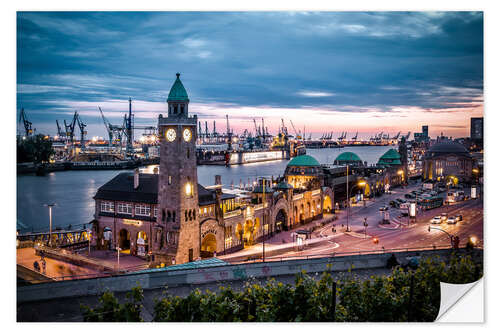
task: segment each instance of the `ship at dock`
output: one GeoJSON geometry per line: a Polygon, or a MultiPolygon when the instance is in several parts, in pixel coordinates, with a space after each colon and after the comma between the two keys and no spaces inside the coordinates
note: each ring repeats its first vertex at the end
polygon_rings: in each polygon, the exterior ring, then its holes
{"type": "Polygon", "coordinates": [[[246,129],[240,136],[234,135],[229,126],[229,120],[226,115],[227,130],[223,135],[219,135],[215,130],[215,121],[214,124],[214,131],[208,133],[208,125],[205,121],[205,132],[202,131],[201,122],[199,124],[198,142],[196,154],[198,165],[223,165],[227,166],[278,160],[289,159],[306,153],[306,147],[301,137],[289,135],[282,119],[282,125],[279,129],[278,134],[274,136],[269,134],[268,129],[264,124],[264,120],[262,117],[262,125],[257,126],[256,120],[254,118],[255,132],[250,131],[246,129]]]}

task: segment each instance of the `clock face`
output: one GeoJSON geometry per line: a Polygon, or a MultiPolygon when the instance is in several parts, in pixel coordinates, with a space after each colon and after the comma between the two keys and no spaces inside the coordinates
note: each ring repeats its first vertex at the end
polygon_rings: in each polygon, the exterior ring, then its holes
{"type": "Polygon", "coordinates": [[[183,133],[183,137],[186,142],[189,142],[191,140],[192,134],[190,130],[191,129],[185,128],[187,129],[184,129],[183,133]]]}
{"type": "Polygon", "coordinates": [[[167,140],[171,142],[175,140],[176,136],[176,132],[173,128],[167,130],[165,135],[167,140]]]}

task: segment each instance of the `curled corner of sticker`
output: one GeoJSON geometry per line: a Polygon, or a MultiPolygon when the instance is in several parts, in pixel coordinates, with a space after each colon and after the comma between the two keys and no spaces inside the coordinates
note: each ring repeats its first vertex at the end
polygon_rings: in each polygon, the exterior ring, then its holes
{"type": "MultiPolygon", "coordinates": [[[[482,279],[481,279],[472,283],[464,284],[452,284],[441,282],[440,283],[441,296],[439,313],[435,321],[438,322],[464,322],[468,321],[464,318],[458,319],[458,316],[455,320],[455,316],[449,316],[448,311],[453,308],[454,309],[459,305],[465,306],[464,310],[469,311],[472,309],[478,309],[477,304],[463,304],[462,299],[472,288],[478,284],[482,285],[481,286],[481,296],[483,291],[482,289],[483,283],[482,279]]],[[[481,305],[481,319],[482,317],[482,304],[481,305]]],[[[482,322],[482,319],[476,321],[482,322]]],[[[482,302],[482,296],[480,301],[482,302]]],[[[473,320],[474,322],[477,320],[473,320]]]]}

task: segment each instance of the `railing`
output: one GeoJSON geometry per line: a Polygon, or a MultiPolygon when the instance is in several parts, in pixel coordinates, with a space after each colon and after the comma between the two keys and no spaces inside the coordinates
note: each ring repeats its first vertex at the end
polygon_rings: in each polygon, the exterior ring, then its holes
{"type": "Polygon", "coordinates": [[[224,213],[224,218],[229,218],[241,215],[242,213],[243,212],[239,209],[236,210],[224,213]]]}
{"type": "MultiPolygon", "coordinates": [[[[453,249],[449,244],[444,246],[416,247],[384,249],[386,248],[374,250],[364,250],[345,252],[337,252],[333,251],[331,255],[320,254],[300,255],[293,256],[269,257],[266,256],[265,262],[274,262],[278,261],[280,262],[288,260],[302,260],[324,258],[330,258],[347,256],[360,255],[382,254],[393,253],[397,253],[421,251],[444,250],[453,249]]],[[[233,260],[230,258],[226,258],[225,261],[233,263],[253,263],[262,262],[262,258],[250,258],[242,260],[241,257],[233,260]]],[[[258,253],[254,254],[249,254],[248,257],[255,256],[260,256],[261,254],[258,253]]],[[[474,249],[483,249],[482,246],[475,246],[474,249]]],[[[461,247],[460,249],[465,249],[465,247],[461,247]]],[[[304,248],[307,248],[306,244],[304,248]]],[[[304,245],[300,246],[304,247],[304,245]]]]}

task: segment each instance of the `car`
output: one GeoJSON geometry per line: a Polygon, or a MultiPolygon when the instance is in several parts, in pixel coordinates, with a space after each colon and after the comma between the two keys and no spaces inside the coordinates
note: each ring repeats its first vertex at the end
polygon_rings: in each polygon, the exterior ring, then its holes
{"type": "Polygon", "coordinates": [[[456,224],[457,222],[457,218],[454,216],[450,217],[449,217],[446,222],[449,224],[456,224]]]}
{"type": "Polygon", "coordinates": [[[389,204],[391,207],[395,207],[400,204],[396,202],[397,201],[391,200],[389,203],[389,204]]]}
{"type": "Polygon", "coordinates": [[[388,207],[384,205],[385,206],[380,207],[379,210],[380,211],[385,211],[389,209],[388,207]]]}
{"type": "Polygon", "coordinates": [[[444,212],[440,214],[440,216],[443,221],[446,221],[448,218],[448,214],[444,212]]]}
{"type": "Polygon", "coordinates": [[[415,195],[413,194],[408,193],[404,195],[404,197],[410,199],[415,197],[415,195]]]}
{"type": "Polygon", "coordinates": [[[442,221],[441,216],[437,216],[433,217],[430,221],[431,224],[438,224],[442,223],[442,221]]]}

